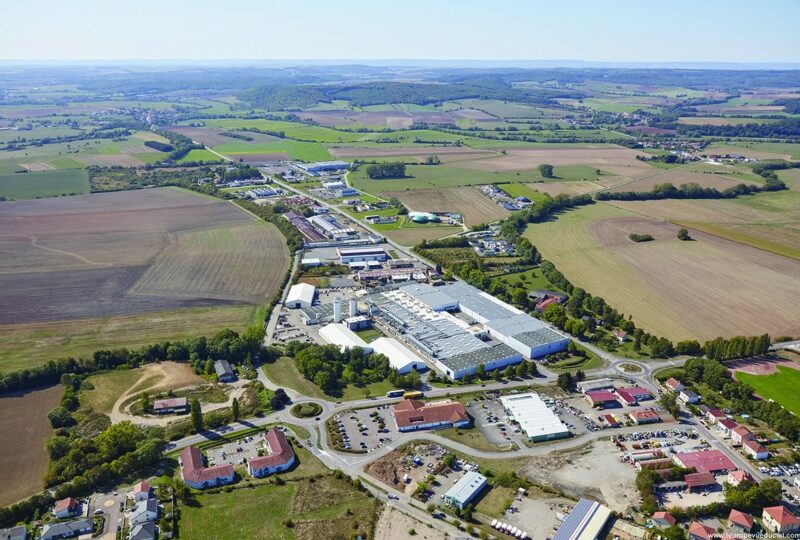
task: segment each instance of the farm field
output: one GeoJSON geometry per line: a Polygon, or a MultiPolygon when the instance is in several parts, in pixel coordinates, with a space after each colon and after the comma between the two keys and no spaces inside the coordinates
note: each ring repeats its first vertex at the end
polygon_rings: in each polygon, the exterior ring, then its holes
{"type": "Polygon", "coordinates": [[[759,159],[776,159],[795,160],[800,159],[800,144],[796,143],[764,142],[729,141],[724,143],[713,143],[707,148],[707,152],[720,154],[731,153],[737,154],[759,159]]]}
{"type": "Polygon", "coordinates": [[[716,336],[753,335],[765,332],[775,335],[800,333],[800,316],[794,306],[800,301],[800,290],[796,285],[796,276],[800,274],[800,262],[697,231],[690,231],[695,241],[683,243],[676,238],[678,226],[646,218],[639,214],[601,203],[565,213],[556,221],[529,226],[525,234],[539,249],[544,257],[554,262],[573,284],[604,298],[621,312],[632,314],[637,325],[675,340],[694,338],[702,341],[716,336]],[[626,237],[631,233],[652,234],[655,242],[633,243],[626,237]],[[769,283],[774,294],[767,297],[762,292],[762,284],[769,283]],[[744,297],[750,299],[745,304],[740,299],[744,297]]]}
{"type": "Polygon", "coordinates": [[[682,167],[664,171],[633,182],[628,182],[615,186],[610,187],[607,191],[614,192],[626,192],[630,191],[641,192],[650,191],[658,185],[668,183],[678,186],[685,184],[695,183],[706,188],[715,188],[721,191],[741,183],[750,184],[759,184],[748,179],[744,179],[726,175],[721,172],[717,173],[709,173],[692,172],[682,167]]]}
{"type": "Polygon", "coordinates": [[[208,150],[204,149],[193,149],[184,157],[177,162],[179,163],[202,162],[217,162],[221,160],[219,156],[208,150]]]}
{"type": "Polygon", "coordinates": [[[243,158],[248,155],[259,155],[268,154],[273,155],[280,159],[284,154],[292,159],[308,162],[326,160],[331,159],[331,155],[322,143],[284,140],[256,144],[240,141],[214,146],[214,150],[224,155],[231,157],[243,158]]]}
{"type": "MultiPolygon", "coordinates": [[[[411,191],[436,188],[444,188],[493,183],[508,180],[509,175],[498,173],[482,171],[466,171],[456,166],[463,162],[456,162],[449,165],[406,165],[406,178],[374,180],[367,176],[366,167],[360,167],[349,174],[349,181],[355,188],[372,193],[380,194],[404,190],[411,191]]],[[[529,171],[513,178],[519,182],[532,181],[539,177],[538,173],[529,171]]],[[[487,161],[482,159],[468,162],[473,163],[487,161]]]]}
{"type": "Polygon", "coordinates": [[[457,187],[453,188],[429,189],[391,192],[383,193],[388,197],[396,197],[411,211],[440,212],[454,212],[462,214],[468,227],[479,224],[492,222],[507,217],[509,213],[474,187],[457,187]]]}
{"type": "MultiPolygon", "coordinates": [[[[259,221],[228,202],[181,190],[166,188],[6,203],[0,209],[0,323],[0,350],[14,348],[16,356],[37,351],[40,341],[29,341],[27,350],[19,335],[30,337],[41,332],[50,347],[65,340],[82,348],[90,344],[96,331],[112,322],[126,327],[120,316],[137,316],[187,309],[186,316],[201,308],[227,308],[225,321],[249,319],[257,306],[266,302],[276,292],[289,263],[284,238],[273,226],[259,221]],[[59,337],[57,326],[78,319],[88,319],[87,329],[59,337]]],[[[174,330],[183,334],[191,323],[165,316],[161,323],[169,320],[180,323],[174,330]]],[[[144,335],[158,329],[150,324],[142,325],[144,335]]],[[[137,341],[137,331],[125,337],[124,342],[137,341]]],[[[162,327],[161,334],[170,336],[170,327],[162,327]]]]}
{"type": "Polygon", "coordinates": [[[379,225],[374,227],[377,231],[404,246],[415,246],[423,240],[433,240],[455,234],[463,231],[462,227],[448,226],[434,226],[430,227],[422,226],[418,226],[385,230],[379,225]]]}
{"type": "Polygon", "coordinates": [[[681,117],[678,119],[678,123],[688,125],[710,125],[714,126],[737,125],[751,124],[758,123],[762,124],[769,123],[773,123],[777,121],[777,119],[770,119],[754,117],[724,117],[713,116],[709,117],[681,117]]]}
{"type": "Polygon", "coordinates": [[[766,375],[758,375],[737,371],[735,376],[738,381],[746,383],[753,387],[758,395],[764,399],[774,400],[796,415],[800,413],[800,399],[798,399],[797,391],[800,386],[800,370],[778,364],[774,373],[766,375]]]}
{"type": "Polygon", "coordinates": [[[330,153],[338,159],[355,159],[378,160],[385,157],[385,161],[405,159],[414,160],[420,162],[424,161],[428,156],[437,155],[443,163],[460,160],[473,159],[498,155],[495,151],[484,149],[480,150],[467,147],[456,147],[414,146],[410,147],[402,146],[400,147],[383,148],[337,147],[330,148],[330,153]]]}
{"type": "Polygon", "coordinates": [[[24,393],[7,395],[0,398],[0,408],[4,413],[0,417],[0,431],[3,435],[0,439],[0,472],[5,480],[3,488],[0,492],[0,505],[7,505],[34,494],[42,489],[42,482],[48,461],[48,456],[43,444],[53,431],[47,416],[48,412],[59,404],[64,389],[60,384],[48,388],[34,390],[24,393]]]}
{"type": "Polygon", "coordinates": [[[47,170],[39,172],[34,172],[0,175],[0,197],[4,197],[8,200],[12,199],[17,200],[64,195],[84,194],[89,192],[89,184],[88,175],[85,170],[73,169],[75,170],[47,170]]]}
{"type": "Polygon", "coordinates": [[[676,200],[654,201],[614,201],[609,203],[613,206],[690,228],[777,254],[800,260],[800,170],[778,171],[778,175],[790,189],[777,192],[764,193],[727,200],[676,200]]]}

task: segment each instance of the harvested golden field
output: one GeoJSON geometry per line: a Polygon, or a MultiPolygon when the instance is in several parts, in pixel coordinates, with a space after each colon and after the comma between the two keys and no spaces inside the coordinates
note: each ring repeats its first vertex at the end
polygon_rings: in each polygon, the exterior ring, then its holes
{"type": "Polygon", "coordinates": [[[4,506],[25,498],[42,490],[42,481],[49,458],[43,444],[53,431],[47,416],[48,412],[59,404],[64,389],[60,384],[49,388],[34,390],[25,393],[13,394],[0,398],[0,409],[3,413],[0,417],[0,470],[3,480],[3,487],[0,491],[0,506],[4,506]]]}
{"type": "Polygon", "coordinates": [[[715,188],[721,191],[741,183],[750,184],[758,184],[755,182],[719,173],[705,173],[689,171],[680,168],[670,170],[632,182],[628,182],[612,187],[606,190],[612,192],[646,192],[661,184],[670,183],[676,186],[693,183],[705,188],[715,188]]]}
{"type": "MultiPolygon", "coordinates": [[[[28,360],[37,352],[60,357],[75,345],[84,352],[94,344],[109,346],[104,329],[110,324],[126,326],[129,332],[120,336],[123,343],[140,342],[141,336],[164,335],[171,338],[169,326],[155,328],[145,320],[139,329],[117,319],[121,316],[138,317],[184,309],[188,318],[199,308],[246,308],[247,316],[240,311],[232,316],[241,322],[276,292],[288,267],[288,251],[283,237],[274,226],[258,220],[232,203],[182,190],[164,188],[5,203],[0,211],[0,351],[7,351],[0,362],[0,371],[28,360]],[[61,335],[59,327],[66,332],[75,320],[84,320],[79,330],[61,335]]],[[[175,332],[183,334],[193,321],[167,316],[161,322],[172,321],[175,332]]],[[[230,314],[223,311],[221,319],[230,320],[230,314]]],[[[221,320],[216,329],[225,327],[221,320]]],[[[202,327],[209,321],[198,321],[202,327]]]]}
{"type": "Polygon", "coordinates": [[[433,240],[458,233],[463,231],[462,227],[440,226],[423,228],[418,227],[398,229],[381,231],[381,233],[403,246],[413,246],[419,243],[423,240],[433,240]]]}
{"type": "Polygon", "coordinates": [[[435,155],[439,157],[442,162],[447,162],[497,156],[498,152],[491,150],[476,149],[465,147],[410,146],[410,147],[377,148],[367,147],[340,147],[328,148],[332,155],[338,159],[370,158],[410,157],[420,162],[424,161],[428,156],[435,155]]]}
{"type": "Polygon", "coordinates": [[[800,333],[800,289],[797,277],[800,273],[800,261],[777,255],[697,231],[690,231],[694,241],[682,242],[675,237],[679,226],[653,220],[631,212],[601,203],[563,214],[557,221],[529,226],[525,234],[574,284],[602,297],[623,313],[632,314],[635,322],[647,330],[676,340],[688,338],[703,340],[718,336],[751,335],[768,332],[774,335],[800,333]],[[648,233],[656,239],[652,242],[634,243],[627,238],[630,233],[648,233]]]}
{"type": "Polygon", "coordinates": [[[746,157],[764,160],[771,160],[776,159],[791,160],[793,156],[789,154],[785,153],[748,148],[745,145],[739,146],[740,145],[732,146],[712,145],[705,151],[709,154],[715,154],[719,155],[728,154],[741,155],[746,157]]]}
{"type": "Polygon", "coordinates": [[[501,207],[474,187],[463,187],[390,192],[383,194],[387,197],[397,197],[409,210],[431,212],[455,212],[463,215],[467,226],[488,223],[507,217],[510,213],[501,207]]]}
{"type": "Polygon", "coordinates": [[[531,188],[537,191],[554,196],[561,194],[573,195],[580,195],[602,189],[604,186],[597,182],[587,181],[569,181],[567,182],[545,182],[528,184],[531,188]]]}

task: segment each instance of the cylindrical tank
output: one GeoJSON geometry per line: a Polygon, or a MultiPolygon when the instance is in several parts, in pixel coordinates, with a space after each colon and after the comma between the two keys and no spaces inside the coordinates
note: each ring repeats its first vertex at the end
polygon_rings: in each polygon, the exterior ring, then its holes
{"type": "Polygon", "coordinates": [[[334,322],[339,324],[342,320],[342,307],[340,298],[335,298],[333,302],[334,316],[334,322]]]}
{"type": "Polygon", "coordinates": [[[351,317],[354,316],[358,315],[358,307],[357,300],[355,299],[350,299],[349,302],[349,312],[351,317]]]}

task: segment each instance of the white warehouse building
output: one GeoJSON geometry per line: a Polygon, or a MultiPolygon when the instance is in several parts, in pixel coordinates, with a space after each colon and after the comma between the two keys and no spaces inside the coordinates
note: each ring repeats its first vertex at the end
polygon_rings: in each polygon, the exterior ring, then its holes
{"type": "Polygon", "coordinates": [[[444,495],[444,501],[449,506],[461,509],[465,508],[471,501],[475,499],[487,485],[487,480],[485,476],[473,471],[469,471],[452,486],[444,495]]]}
{"type": "Polygon", "coordinates": [[[291,286],[284,304],[288,308],[296,309],[303,308],[309,308],[313,305],[314,297],[315,299],[316,288],[312,285],[305,283],[299,283],[291,286]]]}
{"type": "Polygon", "coordinates": [[[536,393],[531,392],[523,394],[513,394],[501,397],[500,400],[510,420],[516,421],[527,435],[529,440],[534,442],[551,440],[570,436],[570,430],[536,393]]]}
{"type": "Polygon", "coordinates": [[[374,352],[385,355],[389,360],[392,367],[397,370],[399,374],[406,374],[413,370],[422,371],[428,367],[423,360],[412,351],[394,338],[380,337],[369,344],[374,352]]]}
{"type": "Polygon", "coordinates": [[[373,349],[362,339],[344,324],[340,323],[331,323],[321,328],[319,332],[320,337],[328,344],[338,345],[342,351],[351,348],[359,347],[363,349],[365,353],[371,353],[373,349]]]}

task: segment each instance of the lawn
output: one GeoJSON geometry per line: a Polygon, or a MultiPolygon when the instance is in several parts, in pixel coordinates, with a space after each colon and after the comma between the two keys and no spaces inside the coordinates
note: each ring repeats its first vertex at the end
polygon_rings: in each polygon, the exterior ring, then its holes
{"type": "Polygon", "coordinates": [[[538,289],[546,289],[561,292],[559,288],[550,283],[548,279],[542,275],[541,271],[537,268],[532,268],[524,271],[511,273],[495,276],[491,279],[499,280],[509,285],[515,286],[519,285],[529,292],[538,289]]]}
{"type": "Polygon", "coordinates": [[[79,169],[61,170],[8,174],[0,175],[0,197],[17,200],[66,195],[83,194],[89,192],[89,183],[87,171],[79,169]]]}
{"type": "Polygon", "coordinates": [[[79,397],[82,408],[86,409],[90,408],[96,412],[104,414],[110,413],[116,400],[128,390],[142,375],[144,371],[140,369],[121,369],[89,376],[85,381],[91,384],[94,388],[90,390],[82,388],[79,393],[79,397]]]}
{"type": "Polygon", "coordinates": [[[784,366],[777,366],[777,372],[767,375],[757,375],[740,372],[736,372],[736,379],[752,386],[758,395],[765,399],[770,399],[782,405],[794,414],[800,414],[800,399],[798,399],[798,389],[800,389],[800,371],[784,366]]]}
{"type": "Polygon", "coordinates": [[[482,433],[476,428],[465,429],[451,428],[435,430],[435,434],[442,436],[448,439],[465,445],[480,451],[493,452],[500,451],[511,450],[511,446],[502,447],[488,441],[482,433]]]}
{"type": "Polygon", "coordinates": [[[313,383],[302,376],[297,369],[292,358],[288,357],[281,357],[273,362],[264,364],[261,366],[268,378],[274,383],[279,386],[293,389],[305,396],[330,400],[331,396],[326,395],[313,383]]]}
{"type": "Polygon", "coordinates": [[[521,196],[526,197],[535,202],[541,202],[547,198],[544,194],[530,187],[530,185],[521,183],[513,183],[509,184],[501,184],[497,186],[511,197],[519,197],[521,196]]]}

